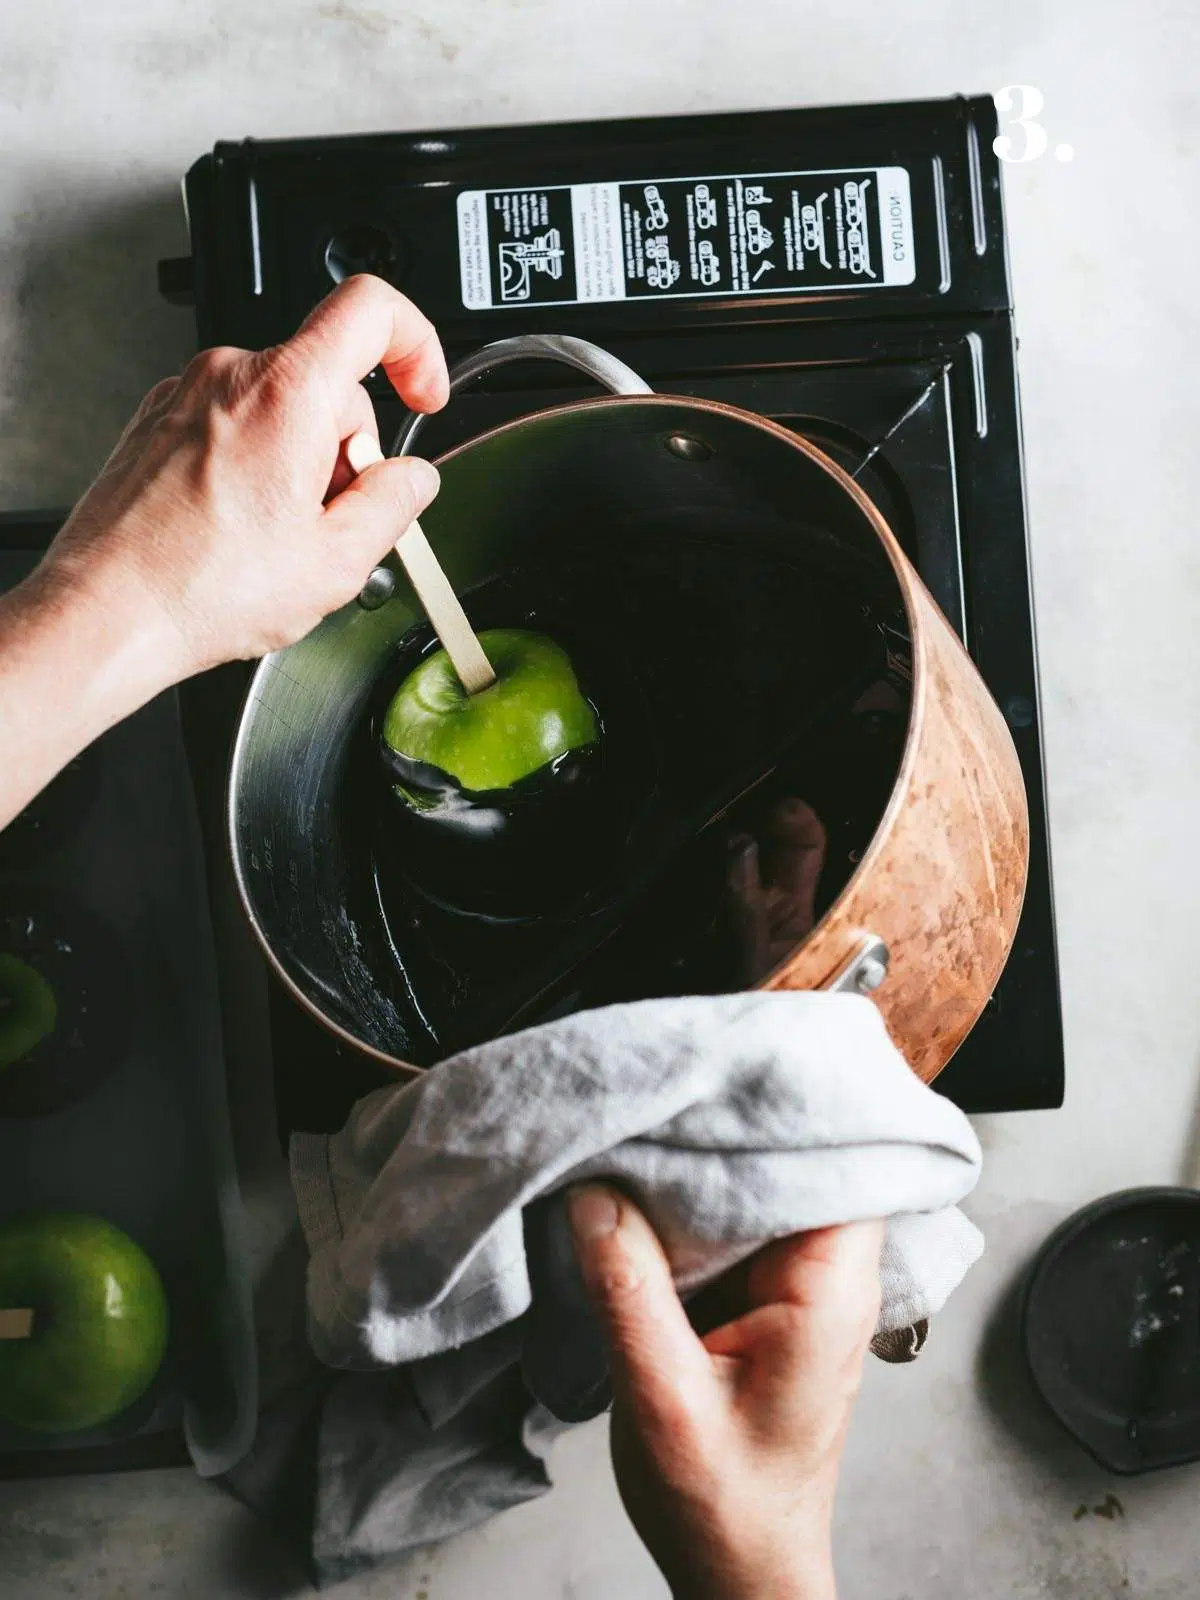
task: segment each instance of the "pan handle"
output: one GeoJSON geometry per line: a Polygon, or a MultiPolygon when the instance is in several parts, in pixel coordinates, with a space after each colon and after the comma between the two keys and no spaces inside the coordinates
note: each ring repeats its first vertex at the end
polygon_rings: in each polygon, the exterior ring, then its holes
{"type": "MultiPolygon", "coordinates": [[[[525,334],[491,342],[462,359],[449,372],[451,396],[475,379],[503,365],[520,360],[541,358],[560,362],[581,371],[616,395],[643,395],[655,392],[636,372],[607,351],[587,341],[570,335],[525,334]]],[[[363,610],[375,610],[386,602],[395,590],[395,574],[387,566],[379,566],[371,573],[357,599],[363,610]]],[[[396,435],[389,454],[394,457],[408,454],[428,418],[425,414],[409,412],[396,435]]]]}
{"type": "MultiPolygon", "coordinates": [[[[459,361],[450,371],[450,392],[452,396],[472,381],[499,367],[515,361],[540,358],[555,361],[573,367],[616,395],[642,395],[654,393],[649,385],[627,365],[604,349],[580,338],[568,335],[528,334],[511,337],[487,344],[459,361]]],[[[398,432],[390,452],[393,457],[409,454],[416,439],[428,419],[423,413],[409,413],[398,432]]]]}
{"type": "Polygon", "coordinates": [[[864,935],[858,948],[822,987],[825,991],[870,994],[880,986],[887,974],[890,953],[884,941],[875,934],[864,935]]]}

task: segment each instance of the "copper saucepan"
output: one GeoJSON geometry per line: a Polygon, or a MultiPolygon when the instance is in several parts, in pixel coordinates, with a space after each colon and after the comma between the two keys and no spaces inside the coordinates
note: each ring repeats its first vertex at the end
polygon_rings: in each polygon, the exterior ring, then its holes
{"type": "MultiPolygon", "coordinates": [[[[439,458],[443,490],[422,521],[456,589],[466,596],[515,565],[548,560],[558,533],[581,524],[662,552],[713,532],[766,562],[784,561],[803,545],[805,559],[894,616],[908,698],[906,730],[891,789],[869,843],[814,927],[800,927],[752,982],[768,989],[841,988],[870,992],[913,1069],[928,1082],[943,1068],[986,1005],[1011,949],[1022,905],[1028,858],[1028,817],[1020,766],[1007,729],[978,673],[877,507],[840,467],[802,436],[739,407],[657,393],[614,357],[576,338],[531,336],[491,344],[454,369],[452,389],[505,362],[537,356],[566,361],[613,391],[611,396],[553,407],[497,428],[439,458]]],[[[395,561],[373,574],[359,601],[329,616],[302,642],[266,658],[255,674],[236,735],[227,814],[235,873],[249,919],[271,964],[298,1001],[344,1041],[402,1074],[420,1070],[400,1014],[411,997],[361,856],[359,821],[345,812],[344,791],[371,698],[402,640],[423,618],[395,561]]],[[[412,420],[397,445],[406,450],[421,424],[412,420]]]]}

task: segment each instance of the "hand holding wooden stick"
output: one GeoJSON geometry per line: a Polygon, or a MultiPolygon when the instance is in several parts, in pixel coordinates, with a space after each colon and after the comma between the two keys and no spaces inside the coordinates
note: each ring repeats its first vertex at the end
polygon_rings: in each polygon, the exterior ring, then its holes
{"type": "MultiPolygon", "coordinates": [[[[472,628],[459,599],[436,557],[418,521],[414,520],[396,543],[395,549],[409,580],[468,695],[477,693],[496,682],[496,675],[472,628]]],[[[369,432],[360,432],[348,439],[343,450],[347,463],[356,474],[384,458],[378,444],[369,432]]]]}

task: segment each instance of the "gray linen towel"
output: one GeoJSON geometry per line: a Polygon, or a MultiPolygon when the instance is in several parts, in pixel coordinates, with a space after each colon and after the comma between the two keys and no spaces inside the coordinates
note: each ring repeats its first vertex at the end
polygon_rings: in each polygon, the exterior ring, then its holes
{"type": "MultiPolygon", "coordinates": [[[[691,1295],[773,1238],[826,1225],[878,1216],[889,1218],[877,1351],[886,1359],[911,1359],[924,1338],[920,1325],[937,1313],[983,1247],[980,1234],[955,1207],[978,1179],[980,1147],[963,1114],[912,1076],[869,1000],[833,994],[748,994],[626,1004],[575,1016],[466,1051],[411,1085],[377,1091],[358,1103],[343,1130],[332,1136],[296,1135],[292,1147],[293,1180],[311,1253],[307,1296],[310,1341],[319,1360],[344,1372],[325,1378],[317,1423],[313,1550],[322,1580],[471,1525],[549,1487],[545,1455],[560,1425],[596,1414],[609,1399],[603,1349],[579,1283],[561,1191],[572,1182],[598,1177],[618,1183],[642,1206],[662,1239],[682,1294],[691,1295]]],[[[262,1503],[275,1433],[297,1428],[293,1417],[268,1426],[237,1490],[262,1503]]]]}
{"type": "Polygon", "coordinates": [[[682,1293],[697,1289],[774,1237],[872,1215],[891,1217],[880,1333],[909,1326],[936,1313],[982,1247],[977,1230],[952,1208],[975,1185],[981,1157],[975,1135],[958,1109],[919,1083],[892,1044],[871,1001],[840,995],[751,993],[727,997],[649,1001],[586,1013],[465,1051],[413,1086],[379,1091],[358,1103],[344,1129],[332,1137],[296,1135],[292,1148],[293,1179],[310,1251],[308,1302],[313,1349],[329,1365],[354,1368],[401,1364],[456,1349],[522,1316],[532,1303],[523,1211],[538,1199],[588,1177],[617,1181],[642,1206],[662,1239],[682,1293]]]}

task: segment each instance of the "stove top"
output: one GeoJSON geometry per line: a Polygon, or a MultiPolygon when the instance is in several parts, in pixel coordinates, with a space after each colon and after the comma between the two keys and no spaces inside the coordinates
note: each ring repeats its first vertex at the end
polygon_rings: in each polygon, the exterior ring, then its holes
{"type": "MultiPolygon", "coordinates": [[[[192,168],[185,183],[193,256],[159,266],[163,293],[194,303],[200,342],[262,347],[286,337],[335,280],[364,269],[390,278],[434,319],[452,356],[516,331],[572,332],[606,346],[660,390],[725,400],[795,427],[837,459],[878,503],[1009,719],[1032,808],[1032,858],[1027,902],[1010,963],[987,1010],[937,1086],[969,1111],[1048,1107],[1062,1103],[1063,1067],[1012,323],[992,101],[982,98],[898,105],[221,145],[192,168]]],[[[352,1098],[378,1081],[368,1063],[352,1060],[280,991],[271,1002],[281,1119],[286,1127],[336,1126],[352,1098]]],[[[421,448],[432,456],[512,416],[592,393],[561,370],[521,365],[503,369],[428,424],[421,448]]],[[[368,381],[385,438],[400,423],[401,406],[375,374],[368,381]]]]}

